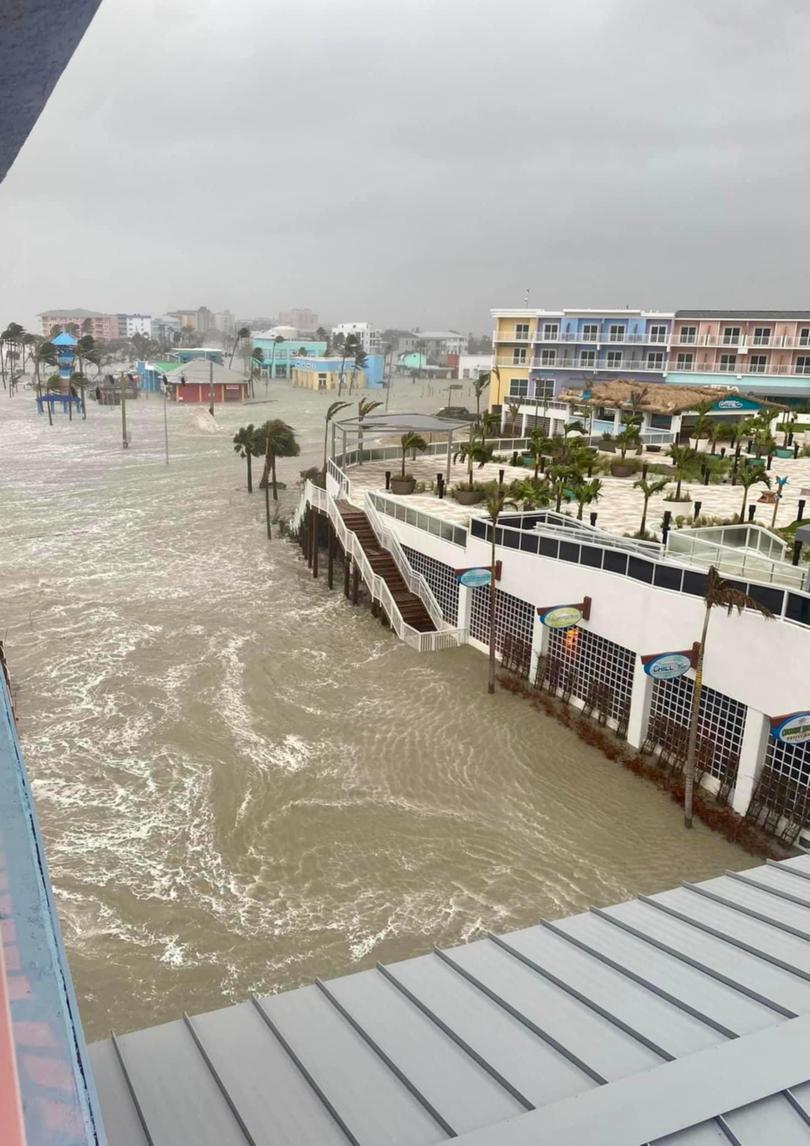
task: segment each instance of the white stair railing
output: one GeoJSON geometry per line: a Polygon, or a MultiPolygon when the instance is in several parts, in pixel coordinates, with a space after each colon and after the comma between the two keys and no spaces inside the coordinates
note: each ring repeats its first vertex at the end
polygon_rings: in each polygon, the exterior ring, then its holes
{"type": "MultiPolygon", "coordinates": [[[[420,652],[435,651],[467,644],[469,630],[448,628],[434,599],[439,625],[431,612],[431,617],[438,631],[421,632],[405,621],[386,581],[374,572],[367,555],[354,531],[350,530],[338,508],[334,497],[326,490],[307,481],[304,487],[297,515],[301,519],[307,504],[317,507],[328,515],[344,552],[356,561],[358,570],[374,601],[378,601],[384,608],[391,627],[399,639],[420,652]]],[[[411,570],[412,577],[424,580],[411,570]]],[[[399,546],[397,538],[392,539],[399,546]]]]}
{"type": "Polygon", "coordinates": [[[382,548],[390,552],[405,583],[410,592],[419,597],[429,614],[437,631],[451,627],[445,620],[441,609],[425,577],[413,569],[396,535],[386,526],[367,492],[365,498],[365,513],[382,548]]]}

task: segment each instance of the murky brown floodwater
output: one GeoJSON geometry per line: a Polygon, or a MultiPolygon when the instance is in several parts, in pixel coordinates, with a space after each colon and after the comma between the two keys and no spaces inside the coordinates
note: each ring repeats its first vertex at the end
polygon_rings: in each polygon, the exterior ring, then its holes
{"type": "MultiPolygon", "coordinates": [[[[30,394],[0,398],[0,596],[26,751],[74,976],[89,1037],[130,1029],[262,991],[266,992],[470,937],[483,928],[508,929],[751,863],[749,856],[699,826],[687,836],[673,803],[507,693],[486,697],[484,657],[468,649],[420,656],[400,644],[369,615],[312,580],[293,545],[263,538],[262,500],[244,493],[244,471],[229,442],[238,423],[282,415],[301,431],[307,457],[281,467],[289,481],[319,453],[326,396],[281,387],[274,405],[222,411],[216,436],[193,429],[190,410],[171,409],[172,463],[162,462],[162,408],[156,398],[129,405],[133,449],[120,450],[119,412],[90,406],[87,422],[37,419],[30,394]]],[[[406,383],[391,407],[414,405],[406,383]]]]}

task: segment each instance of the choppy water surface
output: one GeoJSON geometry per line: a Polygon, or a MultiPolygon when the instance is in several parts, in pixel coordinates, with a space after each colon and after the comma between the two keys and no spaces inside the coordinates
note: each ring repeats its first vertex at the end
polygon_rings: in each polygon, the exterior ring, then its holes
{"type": "Polygon", "coordinates": [[[162,407],[157,399],[128,404],[134,447],[121,451],[119,412],[90,406],[87,422],[37,419],[30,396],[0,397],[0,597],[24,740],[76,986],[90,1037],[146,1025],[258,991],[270,991],[470,937],[483,928],[507,929],[749,864],[750,857],[700,827],[687,836],[672,802],[509,694],[486,697],[484,657],[468,649],[421,656],[402,646],[370,616],[311,578],[292,544],[264,540],[261,497],[245,494],[243,466],[229,440],[238,423],[282,415],[301,431],[306,456],[281,466],[291,485],[302,466],[317,460],[327,397],[277,386],[275,404],[218,411],[219,433],[195,430],[190,410],[170,409],[171,465],[163,464],[162,407]]]}

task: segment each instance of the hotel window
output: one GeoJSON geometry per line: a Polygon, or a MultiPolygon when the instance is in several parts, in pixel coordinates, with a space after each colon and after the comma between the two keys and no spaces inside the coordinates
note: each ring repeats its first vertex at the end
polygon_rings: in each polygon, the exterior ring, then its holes
{"type": "Polygon", "coordinates": [[[755,327],[753,335],[753,344],[759,346],[768,345],[770,342],[771,332],[771,328],[767,327],[755,327]]]}
{"type": "Polygon", "coordinates": [[[607,368],[612,369],[621,368],[622,364],[623,355],[621,351],[608,351],[606,357],[606,364],[607,368]]]}
{"type": "Polygon", "coordinates": [[[728,326],[723,328],[722,341],[723,345],[739,345],[741,328],[736,326],[728,326]]]}
{"type": "Polygon", "coordinates": [[[798,355],[796,361],[796,374],[810,374],[810,356],[806,356],[798,355]]]}
{"type": "Polygon", "coordinates": [[[528,379],[512,378],[509,384],[509,397],[526,397],[528,394],[528,379]]]}
{"type": "Polygon", "coordinates": [[[767,355],[750,355],[748,369],[749,373],[765,373],[767,364],[767,355]]]}
{"type": "Polygon", "coordinates": [[[543,401],[548,401],[554,398],[554,383],[553,379],[540,379],[535,381],[535,397],[543,401]]]}
{"type": "Polygon", "coordinates": [[[582,342],[598,342],[599,327],[597,323],[585,323],[582,327],[582,342]]]}
{"type": "Polygon", "coordinates": [[[625,329],[624,325],[618,324],[612,324],[609,329],[609,341],[614,342],[622,342],[625,338],[625,329]]]}
{"type": "Polygon", "coordinates": [[[579,358],[579,365],[585,367],[592,367],[596,365],[596,351],[581,351],[579,358]]]}
{"type": "Polygon", "coordinates": [[[557,353],[556,349],[542,349],[540,355],[540,363],[544,366],[552,366],[556,364],[557,353]]]}
{"type": "Polygon", "coordinates": [[[513,354],[512,365],[520,365],[525,364],[527,351],[526,349],[521,347],[522,348],[514,348],[512,352],[513,354]]]}
{"type": "Polygon", "coordinates": [[[545,323],[543,330],[543,339],[546,341],[556,341],[559,337],[559,323],[545,323]]]}
{"type": "Polygon", "coordinates": [[[667,329],[666,325],[654,324],[649,327],[649,341],[655,343],[665,343],[667,338],[667,329]]]}
{"type": "Polygon", "coordinates": [[[697,326],[682,326],[680,330],[678,339],[680,343],[687,344],[692,344],[696,343],[697,337],[697,326]]]}
{"type": "Polygon", "coordinates": [[[810,346],[810,327],[802,327],[799,331],[799,345],[804,346],[810,346]]]}
{"type": "Polygon", "coordinates": [[[664,353],[659,351],[655,351],[647,353],[647,369],[654,370],[663,370],[664,364],[664,353]]]}
{"type": "Polygon", "coordinates": [[[693,369],[694,359],[694,355],[691,353],[679,353],[677,356],[677,369],[683,371],[690,371],[693,369]]]}
{"type": "Polygon", "coordinates": [[[735,372],[737,358],[736,354],[730,353],[724,353],[720,355],[719,372],[735,372]]]}
{"type": "Polygon", "coordinates": [[[515,329],[515,334],[516,340],[528,340],[529,336],[529,323],[517,323],[515,329]]]}

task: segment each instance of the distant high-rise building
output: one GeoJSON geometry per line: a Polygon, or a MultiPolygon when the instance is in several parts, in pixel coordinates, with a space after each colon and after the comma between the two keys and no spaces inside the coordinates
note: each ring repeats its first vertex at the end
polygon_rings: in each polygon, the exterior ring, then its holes
{"type": "Polygon", "coordinates": [[[203,306],[198,309],[196,321],[196,329],[199,334],[204,334],[214,326],[214,316],[208,307],[203,306]]]}
{"type": "Polygon", "coordinates": [[[152,319],[150,315],[138,314],[117,314],[118,338],[130,338],[135,334],[140,334],[148,338],[152,338],[152,319]]]}
{"type": "Polygon", "coordinates": [[[231,336],[235,333],[236,323],[235,315],[228,309],[222,312],[218,312],[213,315],[214,325],[218,330],[227,336],[231,336]]]}
{"type": "Polygon", "coordinates": [[[381,331],[367,322],[345,322],[332,327],[332,334],[333,338],[341,335],[345,337],[351,334],[357,336],[364,351],[368,354],[378,354],[381,350],[381,331]]]}
{"type": "Polygon", "coordinates": [[[179,323],[181,330],[197,331],[198,316],[199,312],[197,309],[191,310],[180,310],[168,312],[168,317],[176,319],[179,323]]]}
{"type": "Polygon", "coordinates": [[[88,333],[98,340],[111,340],[118,337],[118,327],[117,316],[80,308],[48,311],[40,313],[42,335],[50,337],[53,329],[66,330],[74,326],[78,327],[81,333],[88,333]]]}
{"type": "Polygon", "coordinates": [[[280,311],[276,323],[281,326],[290,326],[300,331],[315,331],[319,324],[319,317],[317,313],[308,308],[294,308],[280,311]]]}

